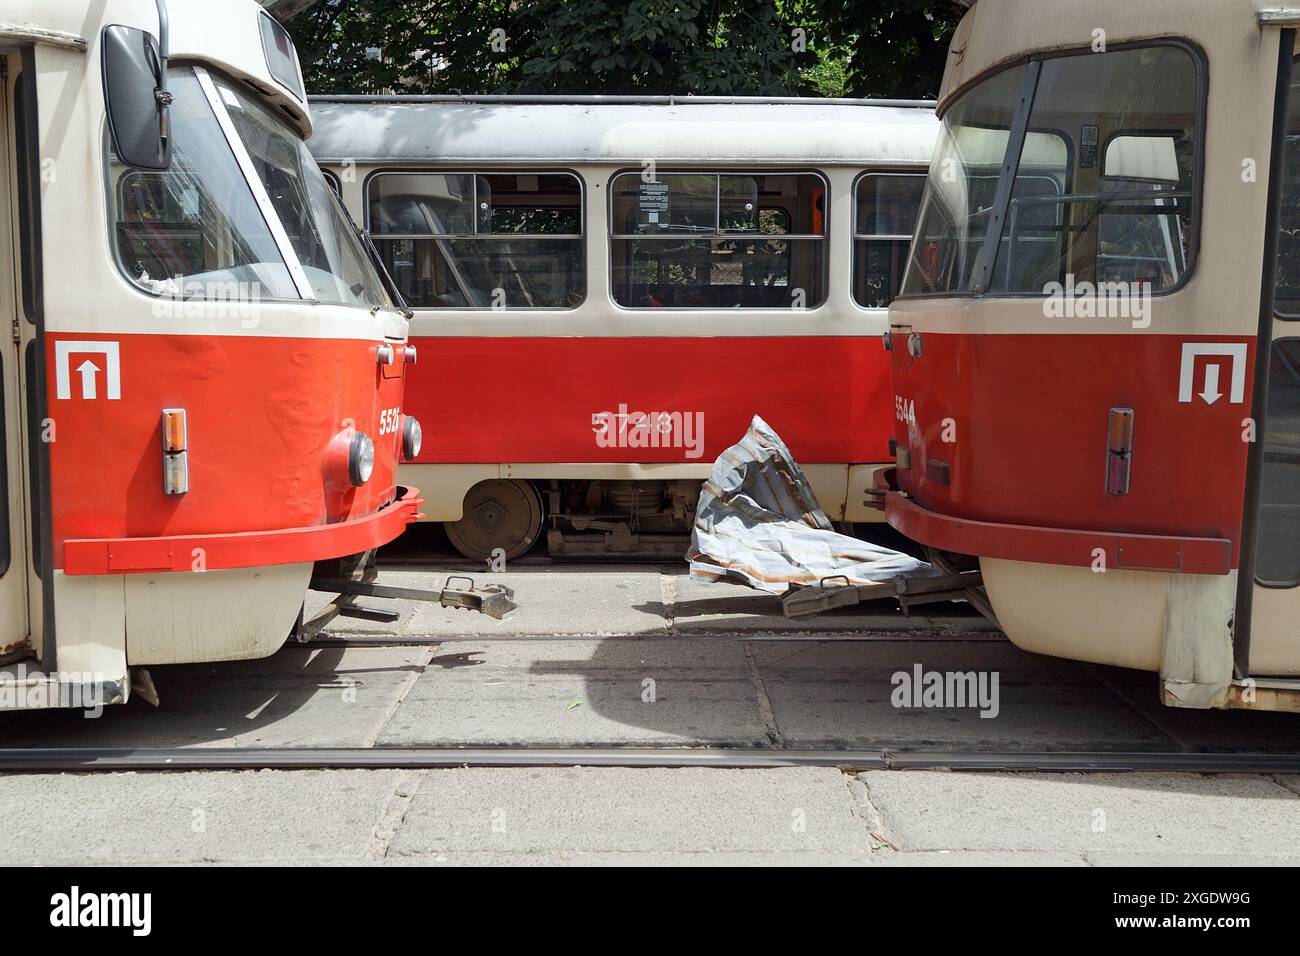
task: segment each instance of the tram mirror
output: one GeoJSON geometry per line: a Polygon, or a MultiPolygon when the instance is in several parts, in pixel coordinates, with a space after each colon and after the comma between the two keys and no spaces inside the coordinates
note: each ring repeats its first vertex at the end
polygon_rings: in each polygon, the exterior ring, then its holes
{"type": "Polygon", "coordinates": [[[122,162],[135,168],[161,171],[170,168],[171,142],[163,136],[165,106],[157,93],[160,86],[160,52],[154,37],[145,31],[120,25],[110,25],[105,28],[102,39],[103,52],[102,57],[106,110],[114,148],[122,162]]]}
{"type": "Polygon", "coordinates": [[[1103,166],[1104,178],[1175,185],[1180,181],[1175,138],[1168,135],[1121,135],[1113,137],[1106,147],[1103,166]]]}

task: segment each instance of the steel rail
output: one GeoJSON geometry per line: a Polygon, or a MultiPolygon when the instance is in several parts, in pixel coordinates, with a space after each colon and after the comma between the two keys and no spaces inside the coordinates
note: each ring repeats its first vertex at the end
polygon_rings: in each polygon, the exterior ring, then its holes
{"type": "Polygon", "coordinates": [[[764,769],[768,768],[823,767],[847,770],[916,770],[1066,772],[1300,773],[1300,753],[1076,752],[858,751],[692,748],[239,748],[186,747],[182,748],[37,748],[0,750],[0,773],[31,772],[190,771],[200,770],[425,769],[512,767],[587,767],[764,769]]]}
{"type": "Polygon", "coordinates": [[[378,632],[349,631],[300,642],[290,641],[283,647],[316,649],[331,648],[428,647],[472,643],[589,643],[593,642],[754,643],[945,643],[1006,643],[1007,639],[999,632],[987,629],[936,627],[930,628],[900,629],[882,628],[863,634],[838,631],[819,632],[808,630],[786,632],[770,631],[713,633],[647,632],[640,634],[567,634],[553,635],[473,634],[413,636],[378,632]]]}

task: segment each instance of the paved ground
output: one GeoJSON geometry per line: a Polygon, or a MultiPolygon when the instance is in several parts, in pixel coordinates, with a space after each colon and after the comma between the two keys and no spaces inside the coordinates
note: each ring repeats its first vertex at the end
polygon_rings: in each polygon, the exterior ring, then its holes
{"type": "MultiPolygon", "coordinates": [[[[522,607],[505,622],[431,606],[405,605],[395,626],[341,620],[330,632],[349,645],[291,646],[265,661],[152,670],[162,703],[157,711],[137,702],[90,721],[75,712],[16,715],[0,725],[2,746],[613,746],[1051,750],[1193,750],[1229,747],[1300,750],[1300,719],[1286,715],[1171,711],[1157,704],[1152,676],[1021,653],[968,615],[914,619],[902,632],[885,607],[850,609],[806,624],[784,621],[773,598],[725,585],[699,586],[675,571],[540,567],[506,575],[522,607]],[[984,719],[978,707],[898,708],[891,702],[894,675],[917,667],[998,675],[997,715],[984,719]],[[433,636],[434,644],[392,646],[392,642],[433,636]]],[[[1189,864],[1300,863],[1300,782],[1286,777],[875,772],[853,775],[827,769],[739,770],[501,769],[24,775],[0,776],[0,808],[21,819],[40,805],[40,825],[23,828],[0,851],[0,863],[154,862],[509,863],[529,864],[794,862],[826,864],[1056,863],[1070,865],[1175,862],[1189,864]]],[[[444,574],[388,571],[385,580],[407,586],[440,582],[444,574]]]]}

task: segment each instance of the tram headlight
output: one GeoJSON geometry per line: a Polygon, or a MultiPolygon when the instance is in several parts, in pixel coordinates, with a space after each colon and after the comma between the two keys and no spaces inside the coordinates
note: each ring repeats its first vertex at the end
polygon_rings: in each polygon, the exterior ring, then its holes
{"type": "Polygon", "coordinates": [[[354,433],[350,443],[348,461],[349,478],[354,486],[361,486],[369,480],[373,472],[375,460],[375,450],[373,440],[363,432],[358,431],[354,433]]]}
{"type": "Polygon", "coordinates": [[[422,446],[422,428],[418,420],[408,414],[404,419],[402,429],[402,451],[403,459],[409,461],[414,460],[420,453],[422,446]]]}

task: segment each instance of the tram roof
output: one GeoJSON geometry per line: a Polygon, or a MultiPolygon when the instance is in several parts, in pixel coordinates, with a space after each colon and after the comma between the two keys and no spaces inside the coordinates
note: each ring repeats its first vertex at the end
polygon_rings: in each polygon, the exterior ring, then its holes
{"type": "Polygon", "coordinates": [[[325,97],[310,98],[315,135],[308,143],[320,162],[395,163],[495,163],[638,164],[651,159],[660,164],[679,162],[727,164],[776,163],[814,165],[928,165],[938,131],[932,102],[722,97],[325,97]]]}

